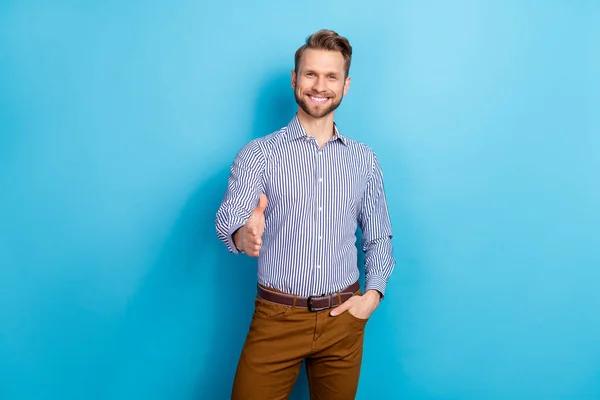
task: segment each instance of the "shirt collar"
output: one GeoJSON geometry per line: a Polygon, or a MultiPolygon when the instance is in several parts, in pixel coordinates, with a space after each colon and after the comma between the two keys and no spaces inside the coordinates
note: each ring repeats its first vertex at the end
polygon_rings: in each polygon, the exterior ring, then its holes
{"type": "MultiPolygon", "coordinates": [[[[297,113],[290,122],[287,127],[287,137],[289,141],[295,140],[301,138],[308,138],[308,137],[298,118],[297,113]]],[[[344,145],[348,145],[348,138],[342,135],[339,131],[336,123],[334,121],[334,133],[333,140],[340,140],[344,145]]]]}

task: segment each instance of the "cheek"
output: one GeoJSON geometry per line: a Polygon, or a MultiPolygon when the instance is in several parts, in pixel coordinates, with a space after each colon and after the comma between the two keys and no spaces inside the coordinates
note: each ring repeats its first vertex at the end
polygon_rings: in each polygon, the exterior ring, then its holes
{"type": "Polygon", "coordinates": [[[302,92],[306,91],[309,87],[310,86],[305,83],[307,82],[297,81],[296,86],[297,90],[301,92],[302,92]]]}

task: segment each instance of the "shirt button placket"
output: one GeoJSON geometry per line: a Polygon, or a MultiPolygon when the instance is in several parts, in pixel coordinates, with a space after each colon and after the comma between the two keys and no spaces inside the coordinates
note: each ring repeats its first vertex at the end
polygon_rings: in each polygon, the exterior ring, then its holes
{"type": "Polygon", "coordinates": [[[315,177],[316,193],[317,222],[316,226],[317,248],[315,271],[314,288],[313,290],[316,295],[321,294],[320,285],[322,274],[321,274],[323,263],[322,257],[323,251],[323,247],[322,232],[324,224],[323,197],[323,149],[319,149],[317,152],[317,163],[315,171],[316,175],[315,177]]]}

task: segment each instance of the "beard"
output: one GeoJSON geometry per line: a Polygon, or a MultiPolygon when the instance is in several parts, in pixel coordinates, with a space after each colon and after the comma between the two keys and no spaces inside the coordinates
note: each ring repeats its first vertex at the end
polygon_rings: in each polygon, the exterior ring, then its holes
{"type": "Polygon", "coordinates": [[[321,109],[317,108],[313,109],[310,108],[307,98],[299,92],[298,87],[294,91],[296,103],[301,107],[303,111],[311,117],[316,119],[324,117],[336,110],[342,102],[343,94],[336,103],[334,100],[328,107],[321,109]]]}

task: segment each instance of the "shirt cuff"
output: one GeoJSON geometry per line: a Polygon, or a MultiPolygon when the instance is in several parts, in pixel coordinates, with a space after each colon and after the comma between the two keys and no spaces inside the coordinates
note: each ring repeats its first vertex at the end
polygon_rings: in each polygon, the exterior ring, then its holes
{"type": "Polygon", "coordinates": [[[233,225],[232,226],[229,232],[228,231],[227,243],[229,250],[234,254],[238,254],[242,253],[242,252],[238,250],[233,239],[233,234],[240,228],[245,224],[243,223],[237,223],[233,225]]]}
{"type": "Polygon", "coordinates": [[[366,279],[365,284],[365,292],[369,290],[377,290],[381,295],[381,299],[382,301],[385,295],[385,291],[387,284],[387,280],[379,276],[375,275],[373,275],[366,279]]]}

